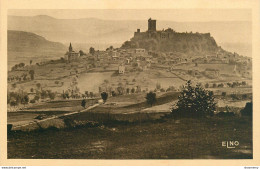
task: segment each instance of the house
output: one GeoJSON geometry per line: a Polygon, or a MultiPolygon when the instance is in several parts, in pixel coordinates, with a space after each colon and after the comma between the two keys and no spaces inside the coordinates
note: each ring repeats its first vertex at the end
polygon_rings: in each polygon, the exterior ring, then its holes
{"type": "Polygon", "coordinates": [[[120,74],[124,74],[125,72],[125,66],[123,65],[119,65],[118,70],[119,75],[120,74]]]}
{"type": "Polygon", "coordinates": [[[137,57],[145,56],[146,54],[146,50],[141,48],[136,48],[134,51],[134,56],[137,57]]]}

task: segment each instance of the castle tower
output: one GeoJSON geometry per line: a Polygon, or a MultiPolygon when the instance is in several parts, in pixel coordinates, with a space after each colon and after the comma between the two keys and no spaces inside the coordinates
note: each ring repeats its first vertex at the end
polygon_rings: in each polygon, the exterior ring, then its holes
{"type": "Polygon", "coordinates": [[[156,20],[151,20],[153,19],[149,18],[148,23],[148,31],[156,31],[156,20]]]}
{"type": "Polygon", "coordinates": [[[72,52],[72,46],[70,42],[69,51],[70,52],[72,52]]]}

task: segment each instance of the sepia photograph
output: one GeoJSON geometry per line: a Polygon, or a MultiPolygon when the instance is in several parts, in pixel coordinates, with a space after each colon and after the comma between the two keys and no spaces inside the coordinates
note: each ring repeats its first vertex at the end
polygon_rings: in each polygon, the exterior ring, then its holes
{"type": "Polygon", "coordinates": [[[252,26],[252,10],[239,8],[229,9],[176,9],[170,9],[7,9],[7,72],[7,159],[135,159],[139,160],[156,159],[160,160],[165,159],[253,159],[253,121],[252,26]]]}

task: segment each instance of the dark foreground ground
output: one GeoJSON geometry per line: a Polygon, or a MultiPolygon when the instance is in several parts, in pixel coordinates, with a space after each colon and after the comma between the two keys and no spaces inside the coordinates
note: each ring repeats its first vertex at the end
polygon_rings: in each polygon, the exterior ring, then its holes
{"type": "Polygon", "coordinates": [[[216,117],[208,119],[183,119],[179,120],[167,119],[162,122],[151,122],[124,124],[115,124],[89,128],[85,127],[79,128],[56,130],[51,129],[43,131],[25,132],[16,132],[8,135],[8,158],[29,159],[107,159],[216,159],[249,159],[253,157],[252,150],[252,124],[250,118],[240,117],[219,118],[216,117]],[[222,141],[239,141],[239,146],[230,149],[222,146],[222,141]]]}

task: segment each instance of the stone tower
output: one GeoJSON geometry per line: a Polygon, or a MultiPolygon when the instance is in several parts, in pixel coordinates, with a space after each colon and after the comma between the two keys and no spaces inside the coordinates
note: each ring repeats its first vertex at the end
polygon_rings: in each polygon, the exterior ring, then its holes
{"type": "Polygon", "coordinates": [[[72,46],[70,42],[69,51],[70,52],[72,52],[72,46]]]}
{"type": "Polygon", "coordinates": [[[156,20],[151,20],[153,19],[149,18],[148,23],[148,31],[156,31],[156,20]]]}

